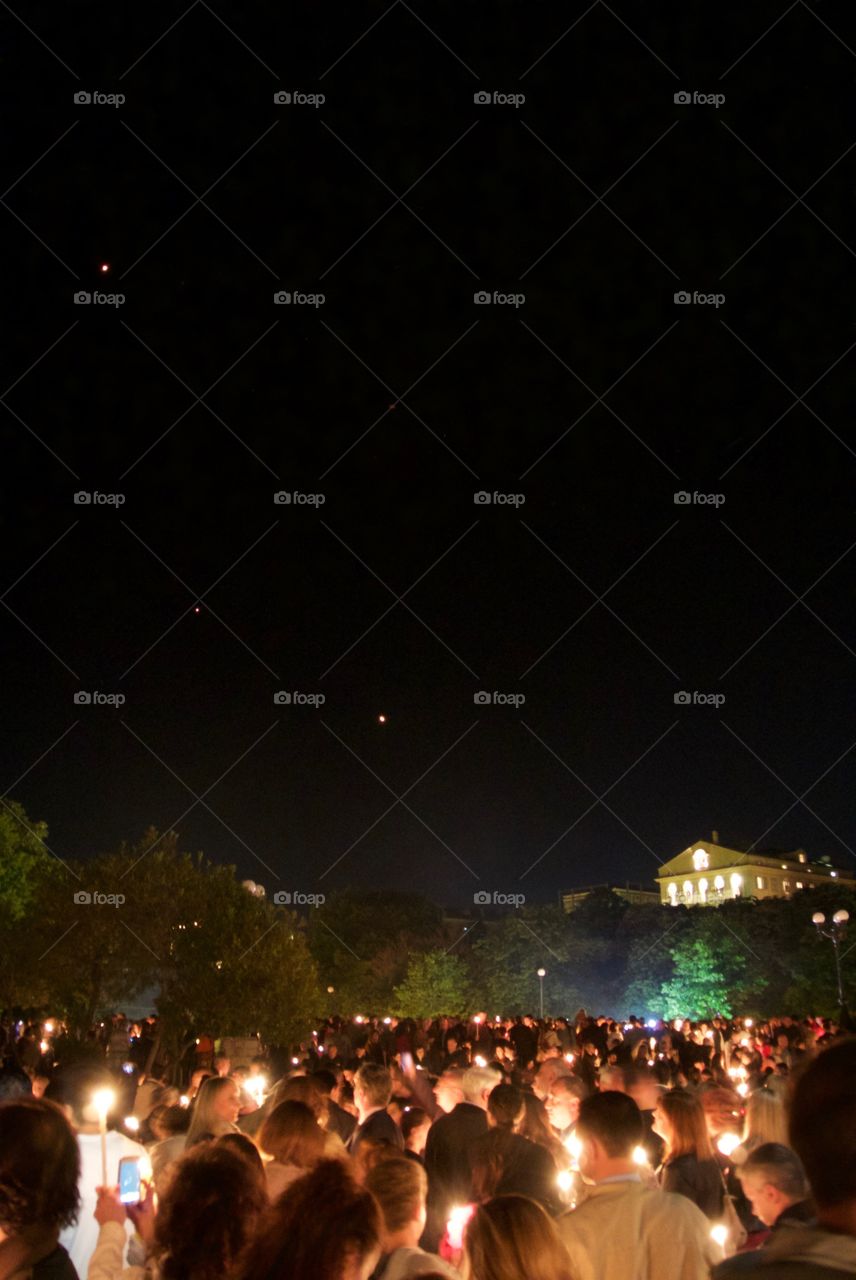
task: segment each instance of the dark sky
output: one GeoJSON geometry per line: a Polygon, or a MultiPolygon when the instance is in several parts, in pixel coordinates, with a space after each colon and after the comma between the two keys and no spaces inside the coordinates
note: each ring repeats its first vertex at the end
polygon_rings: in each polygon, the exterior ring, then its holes
{"type": "Polygon", "coordinates": [[[856,13],[811,2],[740,5],[455,3],[275,4],[48,5],[36,0],[1,10],[5,110],[3,406],[0,791],[48,822],[53,850],[83,858],[155,825],[269,887],[317,892],[350,885],[418,890],[460,906],[482,889],[553,901],[560,890],[606,880],[650,883],[660,862],[717,827],[724,842],[805,849],[849,866],[854,853],[854,371],[856,367],[853,97],[856,13]],[[77,690],[125,695],[124,706],[74,705],[77,690]],[[276,690],[325,695],[324,706],[274,704],[276,690]],[[74,305],[77,290],[125,295],[122,305],[74,305]],[[277,291],[325,296],[322,306],[274,304],[277,291]],[[323,506],[274,503],[277,491],[324,495],[323,506]],[[476,705],[478,690],[525,697],[525,704],[476,705]],[[476,504],[475,492],[524,495],[523,505],[476,504]],[[674,703],[680,690],[725,697],[720,706],[674,703]],[[124,504],[74,504],[76,492],[123,495],[124,504]],[[721,504],[675,503],[675,491],[723,495],[721,504]],[[78,92],[126,95],[122,105],[73,101],[78,92]],[[325,95],[323,104],[274,102],[275,92],[325,95]],[[724,102],[674,102],[677,92],[724,95],[724,102]],[[476,305],[478,290],[525,299],[476,305]],[[675,304],[678,290],[725,300],[675,304]],[[475,93],[525,96],[476,104],[475,93]]]}

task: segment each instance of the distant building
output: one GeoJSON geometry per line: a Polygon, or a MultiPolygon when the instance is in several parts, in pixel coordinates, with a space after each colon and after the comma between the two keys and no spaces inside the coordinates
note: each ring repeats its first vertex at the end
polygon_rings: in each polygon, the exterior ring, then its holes
{"type": "Polygon", "coordinates": [[[660,903],[676,906],[716,905],[728,899],[786,897],[799,890],[811,888],[837,879],[850,887],[856,886],[856,876],[852,871],[836,867],[826,858],[811,862],[803,849],[786,852],[773,850],[743,851],[719,845],[717,832],[710,841],[696,841],[663,865],[657,877],[660,903]]]}
{"type": "Polygon", "coordinates": [[[600,884],[576,889],[560,894],[561,905],[566,913],[571,913],[586,900],[594,890],[609,890],[618,897],[633,905],[656,905],[661,901],[659,893],[640,886],[627,884],[620,886],[605,884],[600,884]]]}

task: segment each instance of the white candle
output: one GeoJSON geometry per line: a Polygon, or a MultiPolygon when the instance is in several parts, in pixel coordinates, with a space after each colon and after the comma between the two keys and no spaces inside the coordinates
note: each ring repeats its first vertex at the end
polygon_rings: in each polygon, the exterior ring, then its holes
{"type": "Polygon", "coordinates": [[[106,1137],[107,1129],[106,1125],[108,1112],[113,1104],[115,1096],[113,1090],[105,1088],[97,1090],[93,1096],[93,1104],[98,1112],[102,1163],[102,1186],[107,1187],[107,1156],[106,1137]]]}

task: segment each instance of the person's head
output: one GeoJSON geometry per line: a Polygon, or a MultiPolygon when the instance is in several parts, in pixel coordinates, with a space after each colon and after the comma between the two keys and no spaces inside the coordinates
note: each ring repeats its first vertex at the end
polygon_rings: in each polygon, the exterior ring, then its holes
{"type": "Polygon", "coordinates": [[[522,1118],[524,1107],[522,1091],[514,1086],[503,1083],[495,1086],[489,1095],[487,1107],[489,1124],[494,1127],[512,1129],[522,1118]]]}
{"type": "Polygon", "coordinates": [[[553,1058],[542,1062],[535,1075],[533,1083],[533,1089],[536,1096],[545,1102],[554,1081],[560,1076],[568,1074],[568,1067],[563,1058],[553,1058]]]}
{"type": "Polygon", "coordinates": [[[34,1090],[29,1076],[19,1067],[9,1061],[0,1070],[0,1104],[7,1101],[33,1096],[34,1090]]]}
{"type": "Polygon", "coordinates": [[[231,1064],[229,1057],[223,1054],[218,1054],[214,1056],[213,1062],[215,1074],[221,1077],[225,1077],[230,1074],[231,1064]]]}
{"type": "Polygon", "coordinates": [[[310,1080],[322,1097],[327,1099],[331,1098],[337,1085],[337,1079],[334,1072],[323,1068],[318,1068],[311,1073],[310,1080]]]}
{"type": "Polygon", "coordinates": [[[579,1078],[565,1075],[553,1080],[545,1104],[548,1118],[554,1129],[561,1133],[577,1122],[581,1103],[588,1091],[585,1085],[579,1078]]]}
{"type": "Polygon", "coordinates": [[[97,1132],[100,1113],[94,1103],[94,1095],[100,1090],[115,1090],[116,1082],[112,1075],[100,1064],[83,1063],[58,1071],[53,1077],[45,1091],[44,1097],[60,1105],[65,1111],[75,1129],[85,1132],[97,1132]]]}
{"type": "Polygon", "coordinates": [[[463,1099],[463,1094],[461,1081],[463,1073],[460,1069],[450,1069],[444,1071],[437,1081],[434,1090],[437,1103],[445,1113],[450,1113],[463,1099]]]}
{"type": "Polygon", "coordinates": [[[470,1067],[462,1074],[461,1083],[464,1101],[487,1110],[487,1101],[490,1093],[499,1081],[499,1076],[496,1070],[485,1067],[470,1067]]]}
{"type": "Polygon", "coordinates": [[[367,1171],[363,1185],[375,1198],[380,1206],[384,1229],[383,1249],[385,1253],[402,1246],[415,1248],[424,1229],[426,1220],[427,1177],[423,1168],[418,1162],[401,1156],[378,1161],[367,1171]]]}
{"type": "Polygon", "coordinates": [[[619,1065],[610,1065],[601,1069],[599,1077],[599,1086],[602,1091],[628,1092],[626,1086],[625,1069],[619,1065]]]}
{"type": "Polygon", "coordinates": [[[80,1159],[77,1141],[68,1119],[59,1106],[43,1099],[22,1098],[4,1103],[0,1108],[0,1237],[16,1235],[32,1226],[58,1231],[76,1221],[79,1205],[78,1182],[80,1171],[80,1159]]]}
{"type": "Polygon", "coordinates": [[[389,1069],[379,1064],[364,1061],[355,1074],[354,1079],[354,1099],[361,1116],[381,1108],[386,1108],[392,1095],[392,1078],[389,1069]]]}
{"type": "Polygon", "coordinates": [[[766,1143],[782,1144],[787,1147],[787,1120],[783,1103],[780,1096],[767,1089],[758,1089],[747,1098],[746,1105],[743,1136],[743,1144],[751,1149],[766,1143]]]}
{"type": "Polygon", "coordinates": [[[264,1182],[246,1156],[217,1142],[209,1142],[189,1151],[176,1162],[167,1188],[161,1198],[155,1223],[155,1254],[163,1280],[222,1280],[223,1275],[231,1275],[256,1230],[268,1200],[264,1182]]]}
{"type": "Polygon", "coordinates": [[[380,1209],[373,1195],[360,1187],[342,1160],[322,1161],[314,1170],[298,1180],[272,1205],[262,1228],[248,1253],[241,1271],[242,1280],[280,1280],[287,1275],[290,1280],[367,1280],[379,1260],[383,1227],[380,1209]]]}
{"type": "Polygon", "coordinates": [[[653,1129],[666,1143],[665,1159],[669,1160],[684,1155],[694,1155],[698,1160],[712,1158],[713,1154],[702,1104],[696,1095],[682,1089],[674,1089],[661,1095],[654,1113],[653,1129]]]}
{"type": "Polygon", "coordinates": [[[158,1141],[186,1132],[189,1124],[189,1115],[187,1109],[178,1105],[173,1106],[159,1106],[153,1109],[148,1118],[147,1123],[153,1138],[158,1141]]]}
{"type": "Polygon", "coordinates": [[[214,1076],[204,1081],[195,1101],[193,1114],[188,1133],[188,1146],[206,1136],[219,1136],[232,1128],[237,1120],[241,1104],[239,1087],[232,1078],[223,1078],[214,1076]]]}
{"type": "Polygon", "coordinates": [[[465,1227],[462,1272],[464,1280],[518,1280],[522,1275],[528,1280],[571,1280],[570,1260],[553,1221],[537,1202],[521,1195],[503,1195],[477,1207],[465,1227]]]}
{"type": "Polygon", "coordinates": [[[653,1112],[657,1106],[662,1090],[652,1071],[638,1068],[631,1068],[624,1071],[625,1092],[634,1100],[642,1112],[653,1112]]]}
{"type": "Polygon", "coordinates": [[[856,1094],[853,1083],[856,1078],[856,1038],[848,1037],[824,1049],[796,1079],[792,1094],[789,1115],[790,1144],[802,1161],[817,1205],[819,1218],[831,1222],[852,1234],[856,1234],[856,1094]]]}
{"type": "Polygon", "coordinates": [[[736,1170],[745,1195],[751,1205],[753,1213],[767,1226],[772,1226],[787,1208],[808,1198],[810,1193],[804,1170],[795,1152],[787,1146],[776,1142],[770,1142],[758,1146],[736,1170]]]}
{"type": "Polygon", "coordinates": [[[409,1105],[402,1114],[401,1127],[406,1149],[420,1156],[424,1153],[428,1133],[431,1126],[431,1120],[423,1108],[409,1105]]]}
{"type": "Polygon", "coordinates": [[[266,1186],[264,1175],[264,1165],[258,1148],[249,1136],[243,1133],[237,1132],[231,1132],[223,1135],[215,1140],[215,1145],[222,1147],[234,1152],[246,1160],[262,1183],[266,1186]]]}
{"type": "Polygon", "coordinates": [[[604,1091],[582,1100],[575,1132],[581,1143],[579,1163],[581,1172],[595,1182],[613,1175],[633,1170],[633,1152],[635,1147],[641,1144],[644,1134],[644,1123],[638,1107],[628,1095],[612,1091],[604,1091]]]}
{"type": "Polygon", "coordinates": [[[295,1076],[282,1082],[276,1087],[272,1101],[274,1108],[285,1101],[300,1102],[309,1108],[320,1124],[326,1113],[327,1109],[323,1094],[320,1090],[314,1077],[300,1076],[295,1076]]]}
{"type": "Polygon", "coordinates": [[[706,1125],[711,1142],[715,1142],[720,1135],[727,1132],[734,1132],[739,1129],[741,1110],[741,1099],[734,1089],[720,1085],[705,1087],[699,1095],[704,1111],[706,1125]]]}
{"type": "Polygon", "coordinates": [[[259,1144],[264,1152],[281,1165],[293,1165],[303,1169],[313,1168],[324,1156],[324,1132],[320,1127],[312,1110],[302,1102],[286,1101],[279,1104],[267,1115],[259,1135],[259,1144]]]}

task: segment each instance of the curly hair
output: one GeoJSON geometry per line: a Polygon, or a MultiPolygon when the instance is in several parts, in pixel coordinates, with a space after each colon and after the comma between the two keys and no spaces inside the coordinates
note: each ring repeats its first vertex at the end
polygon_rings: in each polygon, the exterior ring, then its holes
{"type": "Polygon", "coordinates": [[[163,1280],[219,1280],[232,1273],[253,1235],[267,1202],[263,1181],[244,1155],[218,1142],[204,1142],[185,1155],[177,1162],[167,1191],[161,1201],[155,1227],[155,1249],[163,1280]]]}
{"type": "Polygon", "coordinates": [[[6,1234],[13,1235],[32,1224],[63,1228],[75,1222],[79,1211],[78,1181],[80,1173],[80,1156],[76,1137],[63,1111],[54,1102],[27,1098],[0,1104],[0,1226],[6,1234]]]}
{"type": "Polygon", "coordinates": [[[293,1183],[270,1208],[264,1226],[247,1255],[240,1273],[241,1280],[311,1280],[340,1280],[349,1258],[356,1254],[362,1262],[380,1247],[382,1228],[380,1209],[373,1195],[360,1187],[342,1160],[327,1160],[293,1183]]]}

